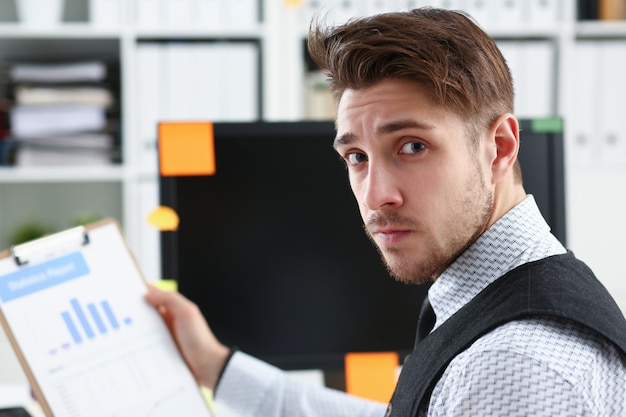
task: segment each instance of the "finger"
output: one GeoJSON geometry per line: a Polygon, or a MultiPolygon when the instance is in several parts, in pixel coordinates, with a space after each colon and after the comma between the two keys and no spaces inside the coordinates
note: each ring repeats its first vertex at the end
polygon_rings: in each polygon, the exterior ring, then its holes
{"type": "Polygon", "coordinates": [[[148,302],[154,306],[158,307],[162,306],[166,306],[171,304],[175,301],[172,298],[172,292],[163,291],[154,285],[155,284],[148,283],[148,291],[145,297],[148,302]]]}
{"type": "Polygon", "coordinates": [[[148,287],[148,291],[145,297],[150,304],[158,308],[161,312],[166,314],[167,316],[179,319],[183,319],[193,314],[194,306],[196,306],[179,293],[171,291],[165,291],[149,284],[148,287]]]}

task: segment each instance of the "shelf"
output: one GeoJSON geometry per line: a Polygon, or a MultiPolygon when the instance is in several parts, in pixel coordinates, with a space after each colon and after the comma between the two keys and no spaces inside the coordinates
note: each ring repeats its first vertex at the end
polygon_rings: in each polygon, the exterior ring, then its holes
{"type": "Polygon", "coordinates": [[[597,38],[601,39],[612,38],[626,38],[626,21],[586,21],[577,23],[576,28],[576,37],[579,39],[593,39],[597,38]]]}
{"type": "Polygon", "coordinates": [[[82,182],[120,182],[124,180],[126,171],[122,166],[101,166],[97,167],[79,166],[64,166],[62,167],[0,167],[0,184],[13,183],[49,183],[53,182],[57,183],[82,182]]]}
{"type": "Polygon", "coordinates": [[[137,28],[129,26],[124,26],[108,28],[102,28],[85,23],[65,23],[57,26],[40,28],[24,26],[18,23],[0,23],[0,36],[4,41],[16,39],[84,39],[88,40],[109,39],[120,39],[124,37],[135,38],[139,40],[148,39],[179,38],[203,39],[210,38],[241,39],[260,38],[264,35],[262,23],[244,28],[233,26],[210,28],[193,27],[181,29],[167,28],[137,28]]]}
{"type": "Polygon", "coordinates": [[[231,27],[209,29],[201,28],[177,29],[158,28],[152,29],[136,29],[132,31],[137,40],[168,39],[175,39],[179,38],[190,39],[244,39],[259,38],[263,36],[263,30],[261,25],[255,25],[255,26],[243,28],[231,27]]]}
{"type": "Polygon", "coordinates": [[[103,32],[101,36],[83,37],[76,35],[64,37],[56,33],[42,31],[40,32],[21,32],[20,36],[0,34],[0,57],[4,63],[9,62],[30,61],[35,60],[39,61],[80,60],[99,60],[120,61],[120,38],[111,34],[105,37],[103,32]]]}
{"type": "Polygon", "coordinates": [[[495,27],[491,28],[487,27],[485,28],[489,34],[491,36],[496,39],[558,39],[561,35],[561,28],[554,26],[548,27],[524,27],[502,28],[495,27]]]}
{"type": "Polygon", "coordinates": [[[120,28],[101,28],[95,27],[87,23],[65,23],[57,26],[37,28],[25,26],[18,23],[2,23],[0,26],[0,37],[4,39],[29,39],[33,38],[52,39],[70,39],[74,38],[81,39],[116,39],[121,36],[121,32],[120,28]]]}

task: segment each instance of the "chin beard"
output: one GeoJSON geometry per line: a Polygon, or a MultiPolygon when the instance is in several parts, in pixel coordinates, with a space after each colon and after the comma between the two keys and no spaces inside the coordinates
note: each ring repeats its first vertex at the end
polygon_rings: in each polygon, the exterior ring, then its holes
{"type": "Polygon", "coordinates": [[[409,254],[405,254],[405,259],[401,259],[397,262],[390,262],[389,259],[402,256],[401,251],[397,249],[386,249],[387,254],[376,244],[372,236],[368,232],[368,235],[381,257],[389,274],[397,281],[407,284],[423,284],[432,283],[487,230],[494,207],[492,192],[485,192],[480,202],[472,202],[475,209],[472,217],[456,226],[458,230],[467,230],[471,228],[475,231],[470,235],[460,235],[441,246],[432,248],[430,254],[424,256],[420,259],[411,259],[409,254]]]}
{"type": "Polygon", "coordinates": [[[379,252],[387,270],[390,276],[399,282],[411,285],[420,285],[434,282],[439,277],[458,255],[453,259],[446,262],[439,260],[435,262],[431,261],[416,263],[409,265],[405,264],[401,265],[392,265],[387,259],[379,248],[379,252]]]}
{"type": "Polygon", "coordinates": [[[397,281],[405,284],[416,285],[428,284],[433,282],[479,237],[482,232],[479,232],[463,246],[455,252],[447,255],[439,254],[433,254],[429,259],[424,262],[409,264],[405,264],[392,266],[379,248],[378,250],[389,274],[397,281]]]}

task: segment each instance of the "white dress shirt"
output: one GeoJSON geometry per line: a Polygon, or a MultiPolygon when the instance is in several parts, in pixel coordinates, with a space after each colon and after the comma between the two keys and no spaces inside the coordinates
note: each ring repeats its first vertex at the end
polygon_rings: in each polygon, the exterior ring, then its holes
{"type": "MultiPolygon", "coordinates": [[[[626,358],[622,358],[612,345],[586,328],[564,320],[540,317],[532,319],[510,322],[483,336],[451,362],[433,390],[428,410],[422,410],[421,415],[434,416],[586,416],[626,416],[626,358]]],[[[429,298],[437,317],[436,328],[492,282],[507,272],[522,264],[565,252],[564,248],[551,233],[532,196],[528,197],[489,229],[442,274],[429,290],[429,298]]],[[[294,379],[278,369],[237,351],[227,365],[216,391],[216,411],[218,417],[236,416],[241,417],[383,417],[386,405],[354,398],[337,391],[317,387],[294,379]]]]}

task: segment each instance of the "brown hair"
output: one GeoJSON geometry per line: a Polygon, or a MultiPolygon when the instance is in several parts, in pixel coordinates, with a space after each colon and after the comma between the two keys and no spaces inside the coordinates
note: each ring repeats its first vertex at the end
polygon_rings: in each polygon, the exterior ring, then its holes
{"type": "Polygon", "coordinates": [[[460,12],[425,7],[405,12],[393,12],[353,20],[334,28],[323,27],[319,18],[312,21],[308,39],[308,49],[313,60],[327,74],[334,99],[337,103],[345,90],[365,88],[387,78],[405,79],[421,83],[429,90],[435,102],[465,119],[474,134],[480,127],[485,128],[501,114],[513,111],[513,87],[510,71],[501,53],[492,39],[468,17],[460,12]]]}

